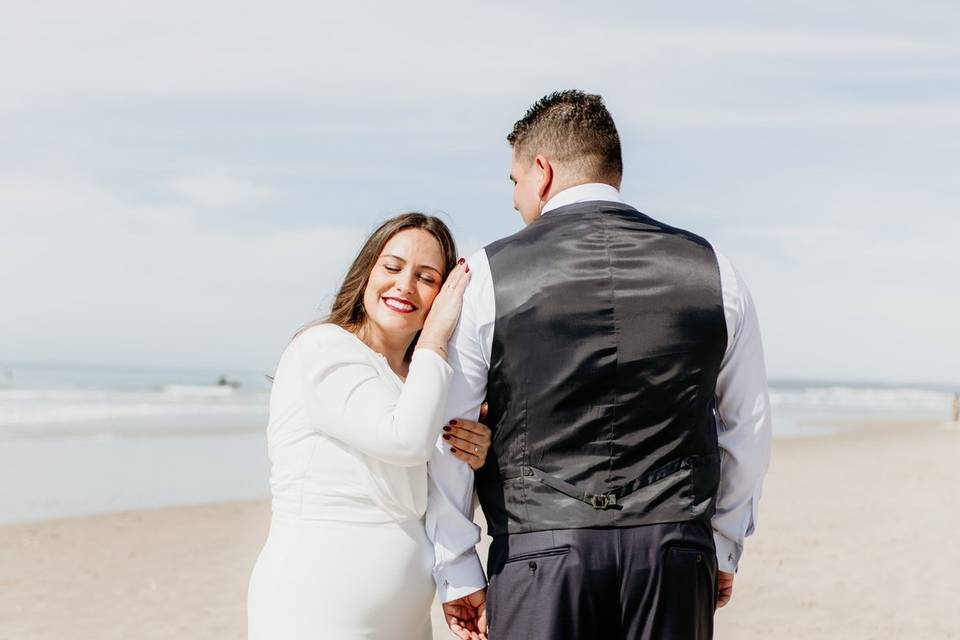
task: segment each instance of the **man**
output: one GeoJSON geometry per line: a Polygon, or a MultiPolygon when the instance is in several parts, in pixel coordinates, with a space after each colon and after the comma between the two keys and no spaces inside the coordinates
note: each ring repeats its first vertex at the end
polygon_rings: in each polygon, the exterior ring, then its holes
{"type": "Polygon", "coordinates": [[[438,591],[451,629],[462,638],[476,638],[488,628],[491,640],[542,638],[704,639],[712,637],[714,610],[729,601],[743,540],[753,529],[762,480],[769,459],[770,415],[760,334],[752,301],[738,273],[703,238],[652,220],[620,198],[622,163],[618,131],[600,96],[565,90],[545,97],[532,106],[510,133],[514,203],[527,227],[470,257],[472,276],[449,358],[455,372],[447,414],[474,418],[486,397],[493,443],[485,466],[476,474],[476,490],[493,539],[488,559],[489,593],[474,548],[479,533],[472,523],[472,479],[467,468],[438,453],[432,462],[427,529],[436,546],[438,591]]]}

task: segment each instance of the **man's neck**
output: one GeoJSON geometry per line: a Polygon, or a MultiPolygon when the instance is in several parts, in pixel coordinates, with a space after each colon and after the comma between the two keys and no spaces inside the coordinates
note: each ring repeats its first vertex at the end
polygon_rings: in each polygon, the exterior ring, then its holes
{"type": "Polygon", "coordinates": [[[541,215],[560,207],[579,202],[603,200],[601,201],[624,202],[617,187],[606,183],[598,182],[589,182],[573,185],[565,188],[552,195],[544,204],[541,210],[541,215]]]}

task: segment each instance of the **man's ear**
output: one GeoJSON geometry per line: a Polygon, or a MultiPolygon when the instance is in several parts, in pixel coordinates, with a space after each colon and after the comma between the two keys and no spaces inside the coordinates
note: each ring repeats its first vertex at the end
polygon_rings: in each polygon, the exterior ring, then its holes
{"type": "Polygon", "coordinates": [[[537,187],[539,198],[542,202],[550,191],[552,186],[554,175],[554,171],[551,163],[545,156],[537,154],[534,160],[535,167],[541,174],[537,187]]]}

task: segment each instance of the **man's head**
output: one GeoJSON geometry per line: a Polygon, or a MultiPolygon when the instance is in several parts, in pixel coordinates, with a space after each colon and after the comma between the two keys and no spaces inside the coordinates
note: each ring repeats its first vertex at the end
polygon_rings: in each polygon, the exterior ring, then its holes
{"type": "Polygon", "coordinates": [[[578,90],[568,90],[553,93],[542,98],[529,108],[524,117],[515,123],[507,139],[513,150],[511,178],[515,185],[514,205],[527,225],[539,218],[543,205],[555,194],[570,187],[591,182],[601,182],[619,188],[622,174],[622,161],[619,137],[613,120],[599,95],[588,94],[578,90]]]}

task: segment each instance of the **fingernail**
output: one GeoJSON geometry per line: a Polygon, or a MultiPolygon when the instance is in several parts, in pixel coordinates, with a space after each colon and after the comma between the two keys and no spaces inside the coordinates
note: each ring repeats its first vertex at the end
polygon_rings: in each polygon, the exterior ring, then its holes
{"type": "Polygon", "coordinates": [[[449,426],[444,426],[442,430],[448,432],[451,431],[451,427],[449,426]]]}
{"type": "Polygon", "coordinates": [[[462,265],[465,263],[465,259],[464,258],[460,258],[458,261],[458,265],[462,265]]]}
{"type": "Polygon", "coordinates": [[[466,265],[465,268],[465,273],[469,273],[470,272],[470,268],[469,265],[466,265]]]}
{"type": "Polygon", "coordinates": [[[449,422],[450,425],[455,425],[457,424],[457,420],[455,419],[451,419],[449,422]]]}
{"type": "Polygon", "coordinates": [[[444,434],[443,437],[443,439],[448,440],[450,440],[451,436],[449,435],[444,434]]]}
{"type": "Polygon", "coordinates": [[[450,451],[455,453],[457,450],[451,446],[450,451]]]}

